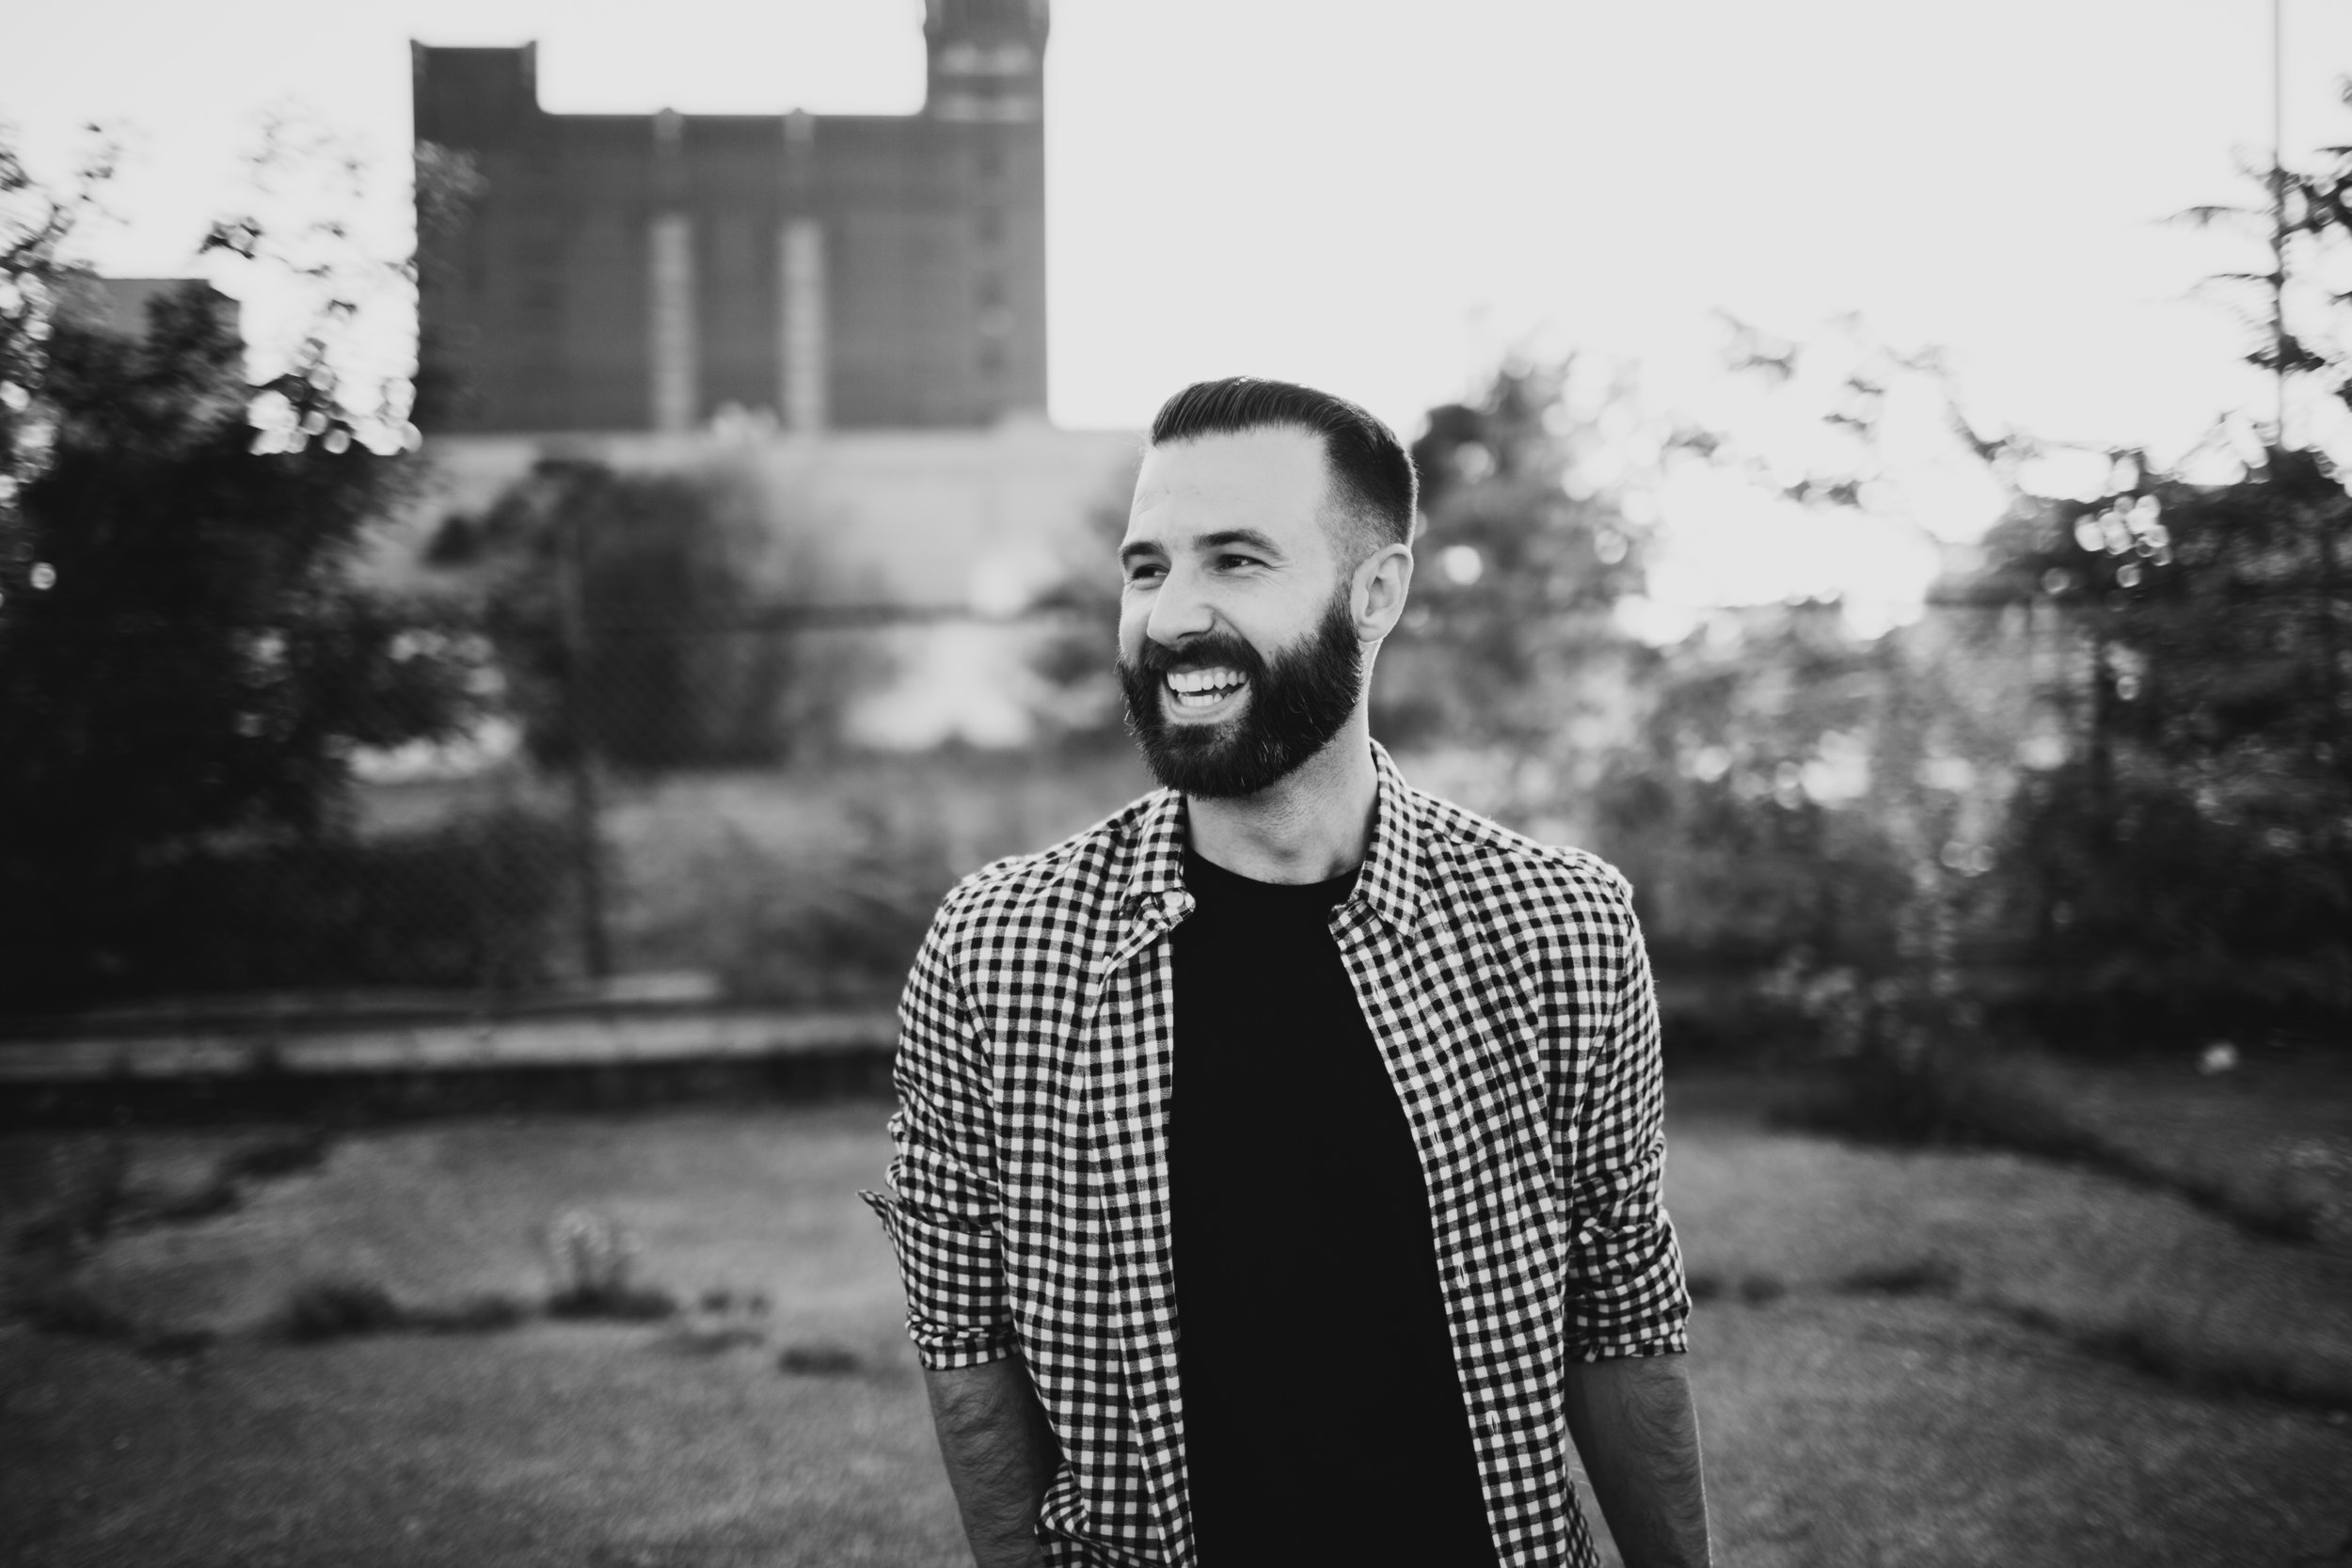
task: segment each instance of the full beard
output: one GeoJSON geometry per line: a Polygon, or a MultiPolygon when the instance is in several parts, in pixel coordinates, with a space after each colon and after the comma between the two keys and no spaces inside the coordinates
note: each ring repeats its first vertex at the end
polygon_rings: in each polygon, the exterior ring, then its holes
{"type": "Polygon", "coordinates": [[[1328,745],[1349,720],[1362,686],[1363,654],[1349,613],[1347,586],[1343,582],[1312,633],[1267,659],[1246,641],[1214,632],[1174,649],[1147,639],[1136,658],[1118,663],[1128,727],[1158,782],[1190,796],[1224,800],[1254,795],[1275,784],[1328,745]],[[1241,672],[1248,683],[1240,712],[1214,723],[1171,721],[1168,716],[1165,677],[1173,671],[1223,666],[1241,672]]]}

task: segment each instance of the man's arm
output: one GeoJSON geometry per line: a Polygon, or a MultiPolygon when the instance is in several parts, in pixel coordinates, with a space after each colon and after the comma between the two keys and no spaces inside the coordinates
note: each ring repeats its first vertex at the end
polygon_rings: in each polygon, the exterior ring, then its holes
{"type": "Polygon", "coordinates": [[[1706,1568],[1709,1551],[1697,1427],[1681,1355],[1677,1354],[1570,1363],[1565,1387],[1567,1422],[1596,1497],[1627,1568],[1706,1568]]]}
{"type": "Polygon", "coordinates": [[[900,1104],[891,1120],[894,1195],[865,1194],[891,1237],[907,1293],[909,1329],[921,1359],[943,1457],[970,1543],[981,1568],[1033,1568],[1042,1560],[1034,1530],[1042,1497],[1058,1462],[1057,1449],[1014,1341],[997,1233],[999,1201],[990,1113],[987,1046],[957,979],[953,958],[957,896],[951,895],[939,913],[909,975],[901,1000],[899,1046],[894,1075],[900,1104]]]}
{"type": "Polygon", "coordinates": [[[1058,1449],[1020,1358],[1011,1356],[973,1366],[926,1371],[925,1378],[943,1458],[978,1568],[1036,1568],[1044,1561],[1035,1529],[1042,1497],[1058,1463],[1058,1449]]]}
{"type": "Polygon", "coordinates": [[[1579,1101],[1568,1195],[1578,1238],[1570,1260],[1569,1354],[1563,1390],[1565,1413],[1597,1500],[1629,1568],[1691,1568],[1709,1561],[1699,1443],[1684,1358],[1689,1301],[1679,1254],[1661,1197],[1664,1158],[1662,1052],[1654,985],[1629,887],[1625,887],[1615,1011],[1595,1053],[1585,1093],[1579,1101]]]}

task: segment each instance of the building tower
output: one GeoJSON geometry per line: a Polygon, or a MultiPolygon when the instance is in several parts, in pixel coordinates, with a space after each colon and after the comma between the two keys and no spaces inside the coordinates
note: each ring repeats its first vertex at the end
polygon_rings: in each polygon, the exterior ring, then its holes
{"type": "Polygon", "coordinates": [[[1044,152],[1042,128],[1042,64],[1049,28],[1047,0],[926,0],[927,117],[937,126],[956,174],[961,236],[968,250],[971,366],[983,404],[1042,411],[1045,389],[1044,152]]]}
{"type": "Polygon", "coordinates": [[[538,108],[534,49],[413,48],[416,135],[420,146],[421,423],[430,432],[613,432],[699,429],[724,406],[770,410],[787,429],[977,427],[1046,406],[1041,64],[1048,29],[1047,0],[927,0],[927,103],[917,116],[555,116],[538,108]]]}

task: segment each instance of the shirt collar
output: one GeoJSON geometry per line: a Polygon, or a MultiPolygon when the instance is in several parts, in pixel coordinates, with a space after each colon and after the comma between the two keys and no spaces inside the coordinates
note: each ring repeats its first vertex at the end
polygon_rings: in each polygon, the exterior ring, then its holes
{"type": "MultiPolygon", "coordinates": [[[[1375,740],[1371,745],[1376,778],[1376,806],[1371,841],[1353,891],[1341,908],[1366,907],[1399,932],[1412,928],[1425,886],[1422,842],[1422,825],[1414,794],[1384,747],[1375,740]]],[[[1136,851],[1124,902],[1131,915],[1154,907],[1174,917],[1189,911],[1182,874],[1186,820],[1183,795],[1164,787],[1152,797],[1136,828],[1136,851]]]]}

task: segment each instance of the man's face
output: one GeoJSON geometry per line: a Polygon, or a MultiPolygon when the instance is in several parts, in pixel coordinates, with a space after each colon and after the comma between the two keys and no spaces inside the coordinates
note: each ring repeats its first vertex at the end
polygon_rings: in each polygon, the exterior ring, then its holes
{"type": "Polygon", "coordinates": [[[1352,588],[1324,520],[1329,483],[1320,438],[1295,429],[1276,428],[1175,442],[1148,451],[1120,555],[1124,575],[1119,667],[1130,727],[1160,782],[1191,795],[1221,799],[1255,794],[1277,783],[1330,742],[1353,712],[1362,681],[1362,648],[1352,611],[1352,588]]]}

